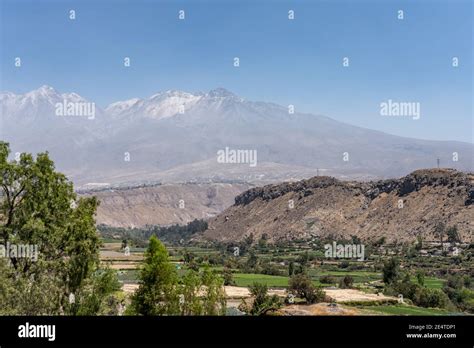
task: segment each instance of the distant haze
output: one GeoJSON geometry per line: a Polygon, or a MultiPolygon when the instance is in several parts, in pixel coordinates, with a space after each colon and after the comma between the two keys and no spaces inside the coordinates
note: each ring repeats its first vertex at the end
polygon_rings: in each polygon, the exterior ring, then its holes
{"type": "Polygon", "coordinates": [[[194,93],[179,91],[169,91],[157,93],[148,98],[115,102],[103,110],[94,105],[94,118],[83,115],[58,115],[58,105],[91,105],[95,102],[87,100],[75,93],[61,93],[48,86],[21,95],[8,92],[0,94],[2,110],[2,139],[10,142],[13,153],[49,151],[58,168],[79,185],[145,181],[181,182],[186,181],[227,181],[268,182],[298,179],[318,175],[331,175],[341,178],[365,179],[403,176],[416,169],[436,167],[438,158],[442,167],[449,167],[464,171],[473,171],[473,147],[470,143],[410,139],[345,124],[324,116],[291,112],[288,107],[270,103],[246,100],[223,88],[218,88],[205,93],[194,93]],[[257,163],[254,167],[228,157],[228,164],[217,161],[217,153],[227,148],[242,155],[255,152],[257,163]]]}

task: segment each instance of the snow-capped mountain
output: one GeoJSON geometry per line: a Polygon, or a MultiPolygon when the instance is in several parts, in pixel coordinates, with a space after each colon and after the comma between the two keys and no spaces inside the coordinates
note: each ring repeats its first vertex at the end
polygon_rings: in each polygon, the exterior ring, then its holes
{"type": "Polygon", "coordinates": [[[195,105],[202,97],[202,95],[195,95],[190,93],[170,90],[168,91],[156,94],[147,99],[134,98],[126,101],[117,102],[109,105],[105,110],[109,115],[117,117],[132,117],[137,115],[157,120],[173,116],[180,113],[184,113],[195,105]]]}
{"type": "Polygon", "coordinates": [[[109,105],[105,110],[108,114],[117,118],[144,117],[158,120],[186,113],[195,107],[208,108],[212,106],[216,108],[220,107],[225,101],[240,102],[245,101],[223,88],[218,88],[205,93],[200,92],[196,93],[191,93],[174,90],[169,90],[165,92],[159,92],[146,99],[134,98],[129,100],[116,102],[109,105]]]}
{"type": "Polygon", "coordinates": [[[7,92],[0,94],[1,111],[1,139],[10,142],[13,152],[50,152],[58,167],[78,183],[136,181],[143,179],[172,181],[217,179],[240,180],[273,180],[296,179],[321,173],[344,177],[368,178],[401,176],[420,168],[434,167],[439,157],[442,166],[465,170],[473,170],[473,145],[461,142],[429,141],[405,138],[345,124],[324,116],[289,112],[287,107],[271,103],[248,101],[222,88],[215,89],[205,93],[192,93],[172,90],[157,93],[145,99],[138,98],[112,103],[103,110],[94,104],[95,118],[83,113],[94,103],[74,93],[60,93],[47,85],[23,95],[7,92]],[[220,163],[217,159],[217,152],[227,149],[257,151],[259,165],[220,163]],[[458,162],[452,161],[454,151],[458,154],[458,162]],[[58,115],[58,108],[66,113],[58,115]]]}
{"type": "Polygon", "coordinates": [[[5,118],[14,118],[18,121],[23,121],[28,120],[32,121],[38,117],[55,117],[56,104],[65,102],[82,103],[87,103],[88,101],[75,93],[60,93],[50,86],[44,85],[39,88],[24,94],[15,94],[10,92],[0,93],[0,102],[2,106],[2,111],[5,118]]]}

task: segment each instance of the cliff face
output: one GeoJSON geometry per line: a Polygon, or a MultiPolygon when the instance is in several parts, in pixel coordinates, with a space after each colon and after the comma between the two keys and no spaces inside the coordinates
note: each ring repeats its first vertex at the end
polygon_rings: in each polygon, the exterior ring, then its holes
{"type": "Polygon", "coordinates": [[[158,225],[185,224],[195,219],[208,219],[217,215],[232,204],[236,195],[249,188],[247,184],[208,183],[210,184],[169,184],[154,186],[119,189],[109,189],[83,194],[96,196],[100,202],[96,216],[97,223],[117,227],[142,227],[146,225],[158,225]]]}
{"type": "Polygon", "coordinates": [[[229,241],[240,240],[252,232],[257,239],[265,233],[271,241],[301,239],[308,239],[320,236],[349,237],[354,234],[364,240],[385,236],[387,241],[397,241],[414,240],[417,235],[422,235],[424,239],[434,239],[433,231],[436,224],[442,222],[449,227],[456,225],[463,241],[473,241],[474,221],[474,174],[469,174],[450,169],[431,169],[416,171],[402,178],[369,182],[343,182],[330,177],[315,177],[297,182],[272,185],[251,189],[242,193],[235,198],[235,204],[210,221],[209,229],[201,237],[208,240],[229,241]]]}

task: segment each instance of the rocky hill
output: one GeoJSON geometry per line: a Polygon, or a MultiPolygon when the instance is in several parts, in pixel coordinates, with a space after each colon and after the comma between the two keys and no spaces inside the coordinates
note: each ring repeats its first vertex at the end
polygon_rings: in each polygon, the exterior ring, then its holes
{"type": "Polygon", "coordinates": [[[435,238],[433,234],[434,226],[441,221],[448,227],[456,225],[463,241],[473,242],[474,220],[474,174],[468,174],[451,169],[430,169],[416,171],[402,178],[369,182],[341,181],[331,177],[323,176],[295,182],[254,188],[242,193],[235,198],[235,204],[210,221],[209,228],[201,237],[206,240],[229,241],[239,241],[252,232],[256,240],[265,233],[271,241],[305,239],[320,237],[348,238],[352,235],[356,235],[364,241],[385,236],[388,242],[414,240],[418,234],[426,240],[435,238]]]}
{"type": "Polygon", "coordinates": [[[185,183],[181,184],[169,184],[124,188],[108,188],[79,193],[85,196],[92,195],[96,196],[100,202],[97,213],[97,223],[117,227],[142,227],[146,225],[158,225],[185,224],[195,219],[208,219],[215,216],[233,203],[234,197],[243,191],[249,188],[249,184],[229,183],[185,183]]]}

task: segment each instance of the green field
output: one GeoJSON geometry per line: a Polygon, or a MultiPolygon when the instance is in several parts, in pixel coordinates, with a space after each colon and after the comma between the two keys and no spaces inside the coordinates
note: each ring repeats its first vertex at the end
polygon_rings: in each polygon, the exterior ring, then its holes
{"type": "MultiPolygon", "coordinates": [[[[234,273],[233,276],[235,282],[237,286],[246,287],[250,286],[255,282],[265,284],[269,287],[288,287],[289,277],[285,276],[276,276],[259,274],[243,273],[234,273]]],[[[313,280],[313,284],[317,286],[321,285],[318,280],[313,280]]]]}
{"type": "Polygon", "coordinates": [[[355,283],[363,283],[378,280],[380,280],[382,277],[381,273],[366,271],[343,271],[345,270],[337,271],[323,271],[315,269],[311,269],[309,273],[314,280],[315,278],[319,280],[321,276],[331,276],[335,278],[337,283],[341,278],[347,276],[351,276],[355,283]]]}
{"type": "Polygon", "coordinates": [[[247,287],[251,285],[255,282],[265,284],[270,287],[287,287],[289,278],[284,276],[275,276],[259,274],[236,273],[232,275],[237,286],[247,287]]]}
{"type": "MultiPolygon", "coordinates": [[[[442,289],[444,285],[445,281],[441,279],[433,277],[425,277],[424,281],[424,285],[428,288],[437,289],[442,289]]],[[[411,278],[412,282],[417,283],[417,281],[416,277],[413,277],[411,278]]]]}

